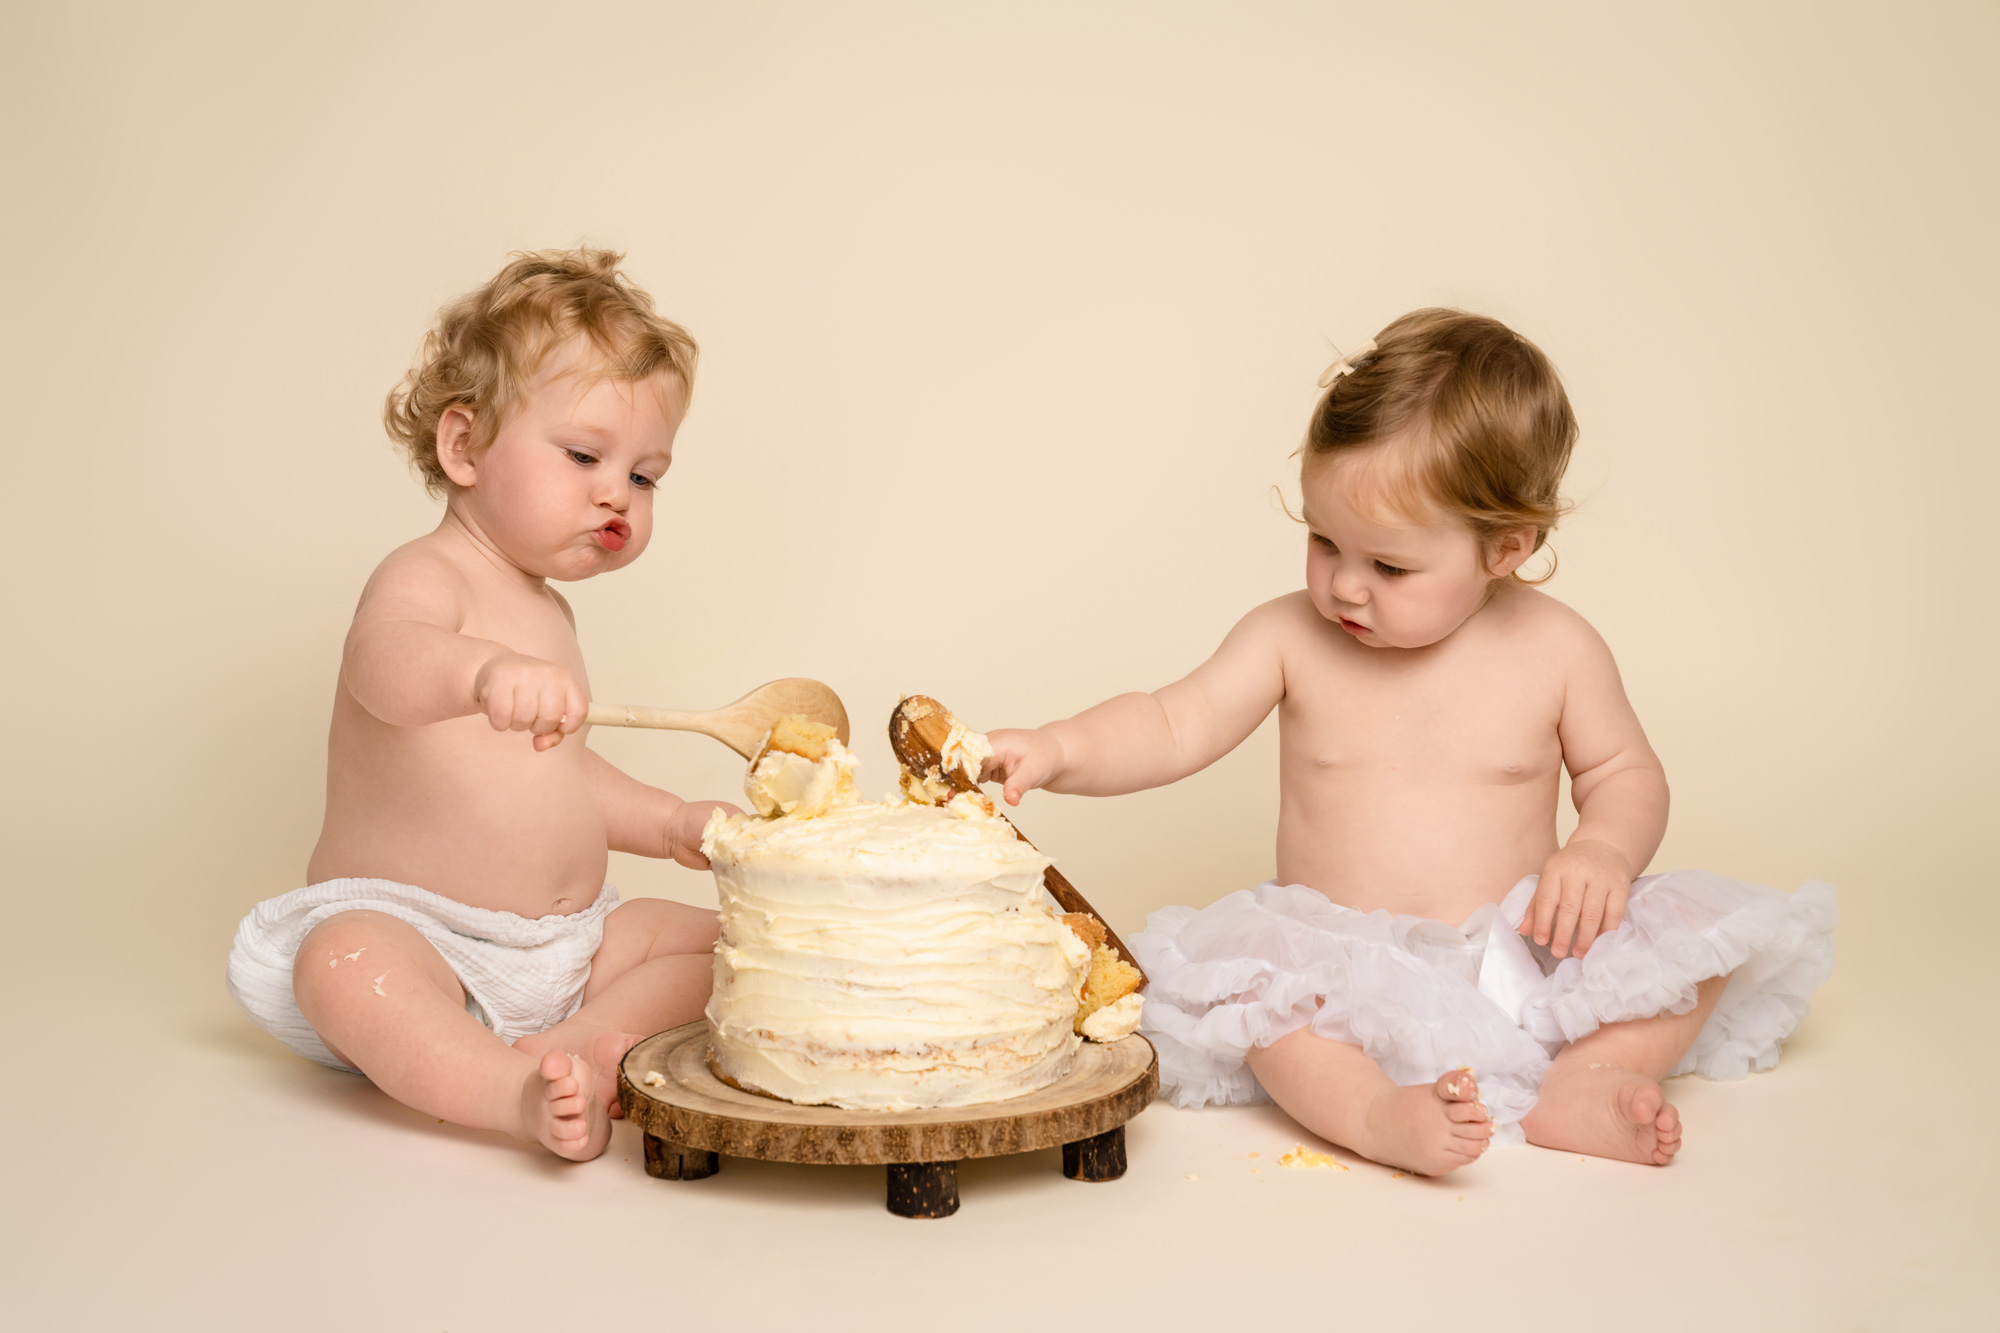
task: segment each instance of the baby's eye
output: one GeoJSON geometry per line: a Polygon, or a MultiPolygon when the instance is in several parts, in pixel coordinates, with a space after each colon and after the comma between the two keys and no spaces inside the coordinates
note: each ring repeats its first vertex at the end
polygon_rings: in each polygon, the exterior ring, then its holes
{"type": "Polygon", "coordinates": [[[572,460],[579,465],[587,467],[595,464],[597,460],[594,456],[579,450],[569,449],[565,451],[572,460]]]}
{"type": "Polygon", "coordinates": [[[1331,540],[1319,534],[1311,534],[1310,542],[1329,552],[1337,552],[1337,548],[1331,540]]]}
{"type": "Polygon", "coordinates": [[[657,484],[656,480],[642,474],[634,473],[630,475],[630,480],[634,486],[640,489],[651,489],[657,484]]]}
{"type": "Polygon", "coordinates": [[[1406,569],[1394,566],[1378,560],[1373,563],[1378,571],[1383,575],[1394,578],[1411,572],[1406,569]]]}

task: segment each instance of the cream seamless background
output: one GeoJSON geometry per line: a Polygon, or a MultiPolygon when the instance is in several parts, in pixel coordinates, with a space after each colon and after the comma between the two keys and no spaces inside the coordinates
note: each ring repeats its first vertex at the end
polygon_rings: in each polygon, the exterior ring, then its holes
{"type": "MultiPolygon", "coordinates": [[[[707,707],[781,674],[826,679],[854,714],[864,791],[889,786],[885,717],[901,691],[934,693],[979,727],[1036,723],[1191,669],[1250,605],[1299,586],[1302,538],[1274,504],[1325,362],[1412,306],[1449,303],[1500,316],[1543,345],[1566,377],[1582,426],[1553,592],[1607,637],[1675,787],[1674,821],[1655,867],[1698,866],[1785,887],[1818,876],[1842,888],[1841,963],[1800,1044],[1825,1055],[1848,1149],[1917,1154],[1924,1140],[1878,1083],[1993,1044],[1942,1025],[1993,1000],[1977,924],[1991,908],[1993,536],[2000,20],[1991,4],[1598,6],[598,6],[588,18],[530,7],[19,7],[0,79],[8,126],[0,217],[17,259],[5,304],[9,754],[4,803],[16,1015],[49,1015],[64,1123],[20,1193],[80,1226],[93,1198],[152,1216],[103,1156],[117,1124],[93,1052],[205,1071],[210,1101],[174,1083],[153,1133],[242,1155],[231,1119],[320,1114],[329,1094],[243,1031],[219,983],[230,928],[250,902],[297,885],[320,820],[324,733],[346,617],[372,565],[437,513],[381,435],[378,412],[436,308],[521,247],[605,243],[703,345],[702,369],[650,552],[628,573],[568,588],[600,700],[707,707]]],[[[1106,802],[1035,795],[1018,818],[1124,933],[1163,903],[1209,901],[1269,873],[1276,741],[1269,728],[1179,787],[1106,802]]],[[[1868,1215],[1943,1229],[1875,1292],[1943,1292],[1958,1245],[1991,1233],[1991,1141],[1919,1199],[1871,1175],[1868,1215]]],[[[705,739],[599,731],[592,744],[639,776],[692,796],[737,796],[741,766],[705,739]]],[[[618,856],[612,878],[630,893],[713,901],[707,877],[618,856]]],[[[91,1312],[195,1296],[165,1256],[134,1286],[93,1288],[91,1312]]],[[[182,1174],[218,1238],[260,1204],[182,1174]]],[[[409,1138],[393,1115],[339,1092],[366,1126],[349,1157],[409,1138]]],[[[1860,1301],[1867,1266],[1842,1261],[1827,1300],[1860,1301]]],[[[764,1176],[763,1216],[783,1215],[791,1176],[764,1176]]]]}

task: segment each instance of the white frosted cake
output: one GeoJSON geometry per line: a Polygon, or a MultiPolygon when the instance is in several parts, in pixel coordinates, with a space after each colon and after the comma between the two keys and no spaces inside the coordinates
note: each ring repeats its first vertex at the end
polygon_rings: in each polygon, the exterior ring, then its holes
{"type": "Polygon", "coordinates": [[[776,736],[745,785],[764,817],[715,815],[704,834],[703,849],[713,864],[721,905],[714,988],[707,1012],[713,1031],[712,1061],[718,1073],[745,1088],[801,1103],[884,1110],[961,1106],[1012,1098],[1049,1085],[1068,1072],[1078,1046],[1079,997],[1092,964],[1092,946],[1058,915],[1041,882],[1048,861],[976,794],[936,805],[916,801],[866,802],[853,797],[852,758],[836,739],[810,738],[787,754],[776,736]]]}

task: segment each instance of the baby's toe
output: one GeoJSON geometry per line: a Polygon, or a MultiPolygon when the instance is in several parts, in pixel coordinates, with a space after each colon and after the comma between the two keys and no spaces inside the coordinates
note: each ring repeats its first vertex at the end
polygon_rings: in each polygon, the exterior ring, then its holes
{"type": "Polygon", "coordinates": [[[1490,1113],[1483,1103],[1475,1101],[1467,1102],[1450,1101],[1445,1104],[1444,1112],[1448,1120],[1462,1124],[1490,1121],[1490,1113]]]}
{"type": "Polygon", "coordinates": [[[1440,1077],[1434,1086],[1438,1096],[1448,1102],[1478,1102],[1478,1084],[1475,1076],[1467,1068],[1449,1071],[1440,1077]]]}
{"type": "Polygon", "coordinates": [[[1660,1123],[1661,1118],[1670,1115],[1677,1116],[1665,1099],[1664,1090],[1657,1082],[1648,1079],[1626,1083],[1622,1090],[1627,1098],[1626,1113],[1635,1124],[1660,1123]]]}
{"type": "Polygon", "coordinates": [[[556,1084],[564,1080],[573,1078],[573,1068],[571,1057],[559,1051],[550,1051],[543,1054],[539,1063],[538,1071],[543,1080],[552,1090],[556,1084]]]}
{"type": "Polygon", "coordinates": [[[1473,1121],[1471,1122],[1454,1122],[1449,1126],[1454,1139],[1464,1142],[1484,1143],[1490,1141],[1495,1128],[1490,1121],[1473,1121]]]}

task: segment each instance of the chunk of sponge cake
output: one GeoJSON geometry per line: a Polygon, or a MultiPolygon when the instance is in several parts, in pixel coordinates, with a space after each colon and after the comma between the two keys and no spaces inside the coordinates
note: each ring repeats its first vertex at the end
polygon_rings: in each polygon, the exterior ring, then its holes
{"type": "Polygon", "coordinates": [[[816,762],[827,757],[830,742],[837,734],[835,726],[812,721],[801,715],[792,714],[778,718],[765,742],[764,752],[775,750],[816,762]]]}
{"type": "Polygon", "coordinates": [[[1084,1021],[1092,1014],[1137,991],[1142,981],[1141,971],[1119,958],[1107,942],[1107,934],[1101,922],[1087,913],[1066,913],[1060,919],[1093,950],[1075,1021],[1075,1030],[1082,1034],[1084,1021]]]}
{"type": "Polygon", "coordinates": [[[1106,946],[1108,936],[1105,927],[1093,916],[1087,913],[1076,912],[1060,914],[1062,922],[1087,945],[1093,950],[1106,946]]]}

